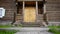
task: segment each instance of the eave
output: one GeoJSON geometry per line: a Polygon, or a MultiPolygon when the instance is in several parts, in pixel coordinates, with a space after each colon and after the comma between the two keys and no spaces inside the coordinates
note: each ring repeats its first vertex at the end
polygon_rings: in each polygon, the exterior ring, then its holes
{"type": "Polygon", "coordinates": [[[17,0],[18,2],[21,1],[44,1],[42,0],[17,0]]]}

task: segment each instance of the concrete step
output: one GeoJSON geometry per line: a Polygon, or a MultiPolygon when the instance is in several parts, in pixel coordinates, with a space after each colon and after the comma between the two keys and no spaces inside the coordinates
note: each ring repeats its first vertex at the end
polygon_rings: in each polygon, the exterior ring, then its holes
{"type": "Polygon", "coordinates": [[[53,34],[49,32],[45,32],[35,31],[35,32],[31,31],[32,32],[18,32],[14,34],[53,34]]]}
{"type": "Polygon", "coordinates": [[[12,29],[16,30],[20,30],[20,32],[25,32],[30,31],[28,32],[33,31],[48,31],[50,29],[47,27],[14,27],[10,28],[0,28],[1,29],[7,29],[8,30],[12,29]]]}
{"type": "Polygon", "coordinates": [[[38,25],[34,24],[36,25],[23,25],[23,27],[40,27],[42,25],[38,25]]]}
{"type": "Polygon", "coordinates": [[[49,32],[48,33],[49,28],[45,28],[35,27],[26,27],[28,28],[25,27],[21,29],[20,32],[14,33],[17,34],[53,34],[49,32]]]}
{"type": "MultiPolygon", "coordinates": [[[[19,30],[20,31],[14,34],[53,34],[47,31],[50,29],[45,27],[12,27],[12,28],[2,28],[2,29],[6,29],[9,30],[9,29],[19,30]]],[[[0,29],[1,29],[1,28],[0,29]]]]}

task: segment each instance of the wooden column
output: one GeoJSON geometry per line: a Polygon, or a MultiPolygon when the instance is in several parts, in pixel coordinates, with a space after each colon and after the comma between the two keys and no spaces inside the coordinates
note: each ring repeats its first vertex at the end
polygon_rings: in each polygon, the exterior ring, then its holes
{"type": "Polygon", "coordinates": [[[23,13],[24,11],[25,4],[23,0],[23,2],[23,13]]]}
{"type": "Polygon", "coordinates": [[[44,10],[43,14],[44,16],[43,17],[44,21],[44,25],[47,26],[48,25],[48,21],[47,17],[48,19],[46,11],[46,5],[44,4],[43,10],[44,8],[43,12],[44,10]]]}
{"type": "Polygon", "coordinates": [[[24,13],[25,1],[23,1],[23,22],[24,20],[24,13]]]}
{"type": "Polygon", "coordinates": [[[37,21],[38,13],[38,2],[36,0],[36,19],[37,21]]]}
{"type": "Polygon", "coordinates": [[[46,14],[46,19],[48,22],[48,18],[46,10],[46,4],[44,4],[44,14],[46,14]]]}
{"type": "Polygon", "coordinates": [[[46,12],[46,5],[44,4],[43,10],[44,8],[44,15],[46,12]]]}

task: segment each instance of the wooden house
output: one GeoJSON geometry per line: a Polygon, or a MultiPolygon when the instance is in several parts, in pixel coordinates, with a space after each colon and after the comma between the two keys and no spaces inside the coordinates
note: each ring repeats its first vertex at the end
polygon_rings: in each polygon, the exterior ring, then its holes
{"type": "Polygon", "coordinates": [[[60,15],[59,15],[60,13],[59,12],[60,10],[59,11],[58,4],[57,3],[59,3],[59,1],[56,0],[56,1],[53,0],[53,1],[52,0],[6,0],[5,2],[4,0],[0,0],[0,7],[2,7],[6,9],[6,13],[5,16],[2,18],[0,20],[3,20],[4,21],[4,20],[9,20],[12,21],[12,25],[13,23],[19,23],[25,25],[25,26],[33,25],[33,26],[40,26],[40,25],[43,25],[43,23],[48,24],[48,22],[60,22],[60,17],[59,17],[60,15]],[[57,4],[57,5],[56,4],[57,4]],[[53,8],[52,8],[53,7],[53,8]]]}

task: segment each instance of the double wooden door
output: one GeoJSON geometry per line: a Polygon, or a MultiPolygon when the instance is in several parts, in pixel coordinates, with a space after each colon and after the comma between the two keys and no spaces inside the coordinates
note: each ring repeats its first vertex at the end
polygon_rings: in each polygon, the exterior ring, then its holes
{"type": "Polygon", "coordinates": [[[28,22],[26,23],[31,22],[35,22],[36,20],[36,8],[34,7],[25,7],[24,10],[24,17],[23,15],[24,19],[23,17],[24,22],[28,22]]]}

